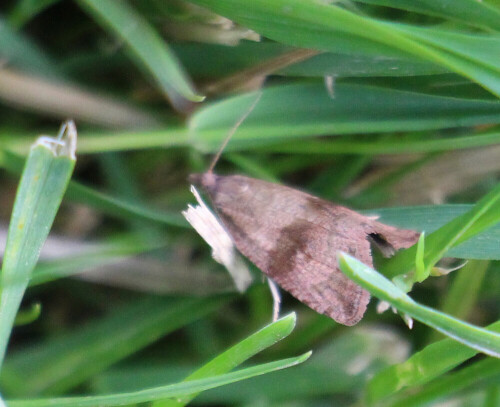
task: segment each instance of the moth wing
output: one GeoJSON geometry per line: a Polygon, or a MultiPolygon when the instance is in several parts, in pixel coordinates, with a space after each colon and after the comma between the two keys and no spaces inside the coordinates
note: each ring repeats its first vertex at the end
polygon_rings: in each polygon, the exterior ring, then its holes
{"type": "Polygon", "coordinates": [[[372,226],[373,230],[373,233],[375,233],[392,247],[396,251],[402,249],[408,248],[414,245],[419,240],[420,233],[412,230],[401,229],[388,225],[377,222],[373,222],[372,226]]]}
{"type": "Polygon", "coordinates": [[[371,253],[366,228],[371,220],[346,208],[335,205],[294,189],[242,176],[216,176],[212,174],[202,183],[211,198],[217,212],[239,251],[284,289],[316,311],[327,315],[338,322],[347,325],[355,325],[362,317],[369,301],[369,294],[345,276],[338,267],[337,251],[345,251],[368,265],[372,265],[371,253]]]}
{"type": "Polygon", "coordinates": [[[232,237],[238,250],[280,286],[302,302],[319,313],[325,314],[341,324],[348,325],[355,325],[363,316],[370,298],[369,294],[343,274],[338,265],[337,251],[345,251],[369,265],[372,264],[369,240],[361,229],[354,233],[359,239],[333,233],[330,229],[303,219],[295,219],[290,225],[276,228],[273,223],[261,214],[259,222],[253,224],[252,229],[245,226],[252,221],[241,212],[228,215],[228,211],[219,211],[219,215],[232,237]]]}
{"type": "Polygon", "coordinates": [[[292,227],[297,229],[280,238],[278,248],[274,253],[270,253],[269,262],[263,270],[268,275],[282,287],[298,299],[316,311],[326,315],[338,322],[345,325],[354,325],[362,318],[366,310],[370,297],[369,293],[348,278],[339,268],[337,255],[338,251],[344,251],[354,256],[368,265],[372,264],[369,241],[364,238],[360,240],[344,237],[340,239],[328,230],[308,227],[309,223],[302,225],[298,222],[292,227]]]}

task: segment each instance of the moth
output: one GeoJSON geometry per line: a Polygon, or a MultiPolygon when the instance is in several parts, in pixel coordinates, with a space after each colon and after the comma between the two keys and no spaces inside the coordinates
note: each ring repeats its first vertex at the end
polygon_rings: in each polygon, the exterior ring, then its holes
{"type": "MultiPolygon", "coordinates": [[[[382,224],[374,219],[293,188],[239,175],[222,176],[214,174],[213,169],[226,145],[238,127],[252,111],[260,99],[260,94],[248,110],[231,129],[206,173],[190,175],[190,182],[202,188],[210,198],[214,209],[237,249],[278,285],[317,312],[328,316],[339,323],[350,326],[360,321],[366,310],[370,297],[369,293],[360,287],[343,274],[338,265],[337,252],[342,250],[372,267],[371,242],[380,248],[383,255],[389,256],[399,249],[410,247],[418,241],[419,233],[382,224]]],[[[234,262],[231,254],[225,262],[234,262]]]]}
{"type": "Polygon", "coordinates": [[[339,323],[350,326],[359,322],[363,316],[370,298],[369,293],[357,285],[342,273],[338,265],[337,252],[342,250],[368,265],[373,266],[370,243],[374,243],[387,256],[402,248],[408,248],[417,242],[419,233],[386,225],[345,207],[337,205],[293,188],[239,175],[221,176],[209,171],[203,174],[194,174],[190,176],[191,183],[202,188],[210,198],[216,213],[239,251],[282,288],[317,312],[328,316],[339,323]]]}

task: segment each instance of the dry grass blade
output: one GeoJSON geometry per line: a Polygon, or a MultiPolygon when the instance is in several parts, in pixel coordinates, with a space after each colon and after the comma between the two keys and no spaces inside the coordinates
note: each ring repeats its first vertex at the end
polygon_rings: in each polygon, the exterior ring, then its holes
{"type": "Polygon", "coordinates": [[[110,98],[99,96],[84,90],[77,86],[54,82],[40,77],[32,76],[10,69],[2,69],[0,75],[0,100],[7,104],[43,113],[53,117],[64,119],[70,117],[77,120],[112,128],[127,128],[150,127],[159,124],[154,117],[110,98]]]}
{"type": "Polygon", "coordinates": [[[203,88],[203,92],[207,94],[215,94],[239,90],[257,82],[264,80],[266,76],[271,74],[276,71],[303,61],[321,53],[320,51],[308,49],[297,49],[283,54],[238,72],[215,82],[208,84],[203,88]]]}

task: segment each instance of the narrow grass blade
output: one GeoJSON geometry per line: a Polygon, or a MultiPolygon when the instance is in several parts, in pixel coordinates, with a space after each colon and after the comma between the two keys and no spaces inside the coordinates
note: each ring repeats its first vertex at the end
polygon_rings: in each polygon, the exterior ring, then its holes
{"type": "Polygon", "coordinates": [[[35,321],[40,316],[42,309],[41,304],[39,303],[34,303],[29,309],[20,311],[18,313],[15,320],[15,324],[16,326],[29,324],[35,321]]]}
{"type": "Polygon", "coordinates": [[[489,388],[485,393],[484,403],[485,407],[495,407],[499,405],[500,403],[500,391],[498,387],[493,385],[489,387],[489,388]]]}
{"type": "Polygon", "coordinates": [[[9,228],[4,258],[0,280],[1,284],[0,301],[0,367],[3,360],[15,317],[43,244],[47,237],[71,176],[75,164],[76,136],[76,129],[72,121],[62,126],[60,138],[40,137],[33,146],[26,162],[17,192],[9,228]],[[16,280],[16,284],[4,285],[4,282],[16,280]]]}
{"type": "Polygon", "coordinates": [[[23,395],[59,394],[77,385],[116,362],[154,342],[163,336],[214,311],[228,301],[229,296],[179,299],[152,297],[137,301],[114,312],[97,321],[84,326],[48,343],[41,343],[12,356],[6,363],[1,376],[3,388],[11,394],[17,390],[23,395]]]}
{"type": "Polygon", "coordinates": [[[378,298],[387,302],[399,310],[446,335],[474,349],[495,357],[500,358],[500,334],[481,328],[477,327],[454,318],[448,315],[417,303],[385,277],[356,259],[346,254],[342,254],[339,260],[340,267],[346,275],[378,298]]]}
{"type": "Polygon", "coordinates": [[[35,72],[46,77],[57,77],[62,75],[57,64],[41,49],[28,38],[21,33],[16,31],[2,18],[0,18],[0,54],[2,58],[8,60],[11,65],[29,72],[35,72]]]}
{"type": "Polygon", "coordinates": [[[11,25],[18,28],[25,24],[38,14],[42,12],[47,8],[60,1],[61,0],[41,0],[37,1],[29,0],[19,0],[13,7],[8,16],[8,20],[11,25]]]}
{"type": "MultiPolygon", "coordinates": [[[[431,267],[447,253],[451,248],[460,244],[481,232],[491,227],[500,221],[500,184],[482,198],[470,211],[452,220],[438,230],[426,236],[426,248],[424,256],[426,267],[431,267]]],[[[397,254],[386,262],[381,270],[386,276],[391,277],[410,271],[414,268],[414,261],[417,248],[413,247],[397,254]]]]}
{"type": "Polygon", "coordinates": [[[229,154],[224,158],[232,163],[246,174],[250,176],[271,182],[279,183],[280,182],[279,178],[274,175],[271,171],[263,167],[260,163],[248,158],[244,155],[240,154],[229,154]]]}
{"type": "MultiPolygon", "coordinates": [[[[262,90],[262,97],[252,114],[240,127],[229,144],[228,150],[261,149],[265,146],[265,151],[302,154],[361,154],[365,155],[428,152],[478,147],[498,143],[500,139],[500,130],[493,128],[475,134],[467,126],[500,123],[500,102],[493,100],[475,99],[458,95],[448,96],[356,84],[338,83],[335,88],[335,100],[329,97],[322,81],[270,87],[262,90]],[[439,138],[434,134],[417,133],[403,136],[399,133],[385,140],[368,136],[333,140],[312,140],[312,136],[320,135],[331,136],[384,132],[403,132],[451,128],[464,128],[461,134],[439,138]]],[[[255,96],[250,93],[232,97],[202,107],[189,119],[188,128],[172,123],[160,130],[106,133],[92,133],[80,134],[79,154],[113,151],[143,150],[154,148],[195,147],[205,152],[213,152],[217,150],[228,129],[239,119],[255,96]]],[[[27,143],[23,137],[9,138],[5,135],[5,148],[15,151],[25,150],[27,143]]]]}
{"type": "Polygon", "coordinates": [[[430,273],[430,269],[425,266],[424,258],[425,242],[425,230],[420,236],[417,244],[415,262],[415,281],[420,282],[424,281],[428,277],[430,273]]]}
{"type": "MultiPolygon", "coordinates": [[[[29,286],[34,286],[46,283],[62,278],[69,277],[82,272],[86,273],[95,268],[104,268],[110,264],[114,264],[128,260],[132,257],[148,254],[154,250],[164,250],[167,243],[167,239],[160,240],[150,243],[142,243],[136,234],[130,234],[125,239],[121,239],[110,243],[111,237],[103,241],[96,241],[86,244],[86,242],[68,241],[67,249],[70,252],[57,258],[44,259],[38,264],[33,273],[30,281],[29,286]],[[79,250],[71,250],[70,247],[75,248],[78,244],[79,250]]],[[[63,247],[59,241],[54,244],[54,246],[59,245],[63,247]]]]}
{"type": "MultiPolygon", "coordinates": [[[[378,55],[339,53],[322,53],[304,61],[293,64],[274,73],[276,75],[307,77],[323,77],[329,75],[335,75],[342,78],[363,77],[393,77],[438,74],[450,72],[442,67],[416,58],[386,57],[382,58],[378,55]]],[[[188,43],[173,44],[172,47],[190,73],[195,76],[220,78],[264,62],[291,51],[295,48],[272,42],[261,42],[257,43],[246,41],[234,47],[230,47],[212,44],[188,43]],[[199,63],[201,57],[205,64],[199,63]]]]}
{"type": "MultiPolygon", "coordinates": [[[[473,314],[477,302],[481,295],[481,287],[484,282],[490,262],[486,261],[469,260],[462,268],[454,272],[454,277],[446,294],[442,299],[440,308],[443,312],[451,315],[457,318],[468,320],[473,314]]],[[[433,331],[428,342],[434,342],[443,336],[435,331],[433,331]]]]}
{"type": "Polygon", "coordinates": [[[469,260],[464,267],[455,272],[455,277],[445,297],[441,308],[444,312],[455,316],[462,319],[468,319],[474,309],[476,302],[481,297],[481,286],[484,282],[490,262],[486,261],[481,261],[469,260]]]}
{"type": "Polygon", "coordinates": [[[371,156],[377,154],[429,153],[433,152],[448,151],[500,144],[500,130],[493,130],[471,134],[468,129],[466,134],[448,137],[439,137],[434,134],[407,134],[403,136],[399,134],[392,136],[367,140],[367,136],[352,138],[341,138],[330,141],[322,140],[298,140],[262,147],[267,152],[274,152],[292,154],[338,155],[345,154],[351,154],[371,156]]]}
{"type": "Polygon", "coordinates": [[[428,43],[434,47],[438,47],[453,54],[454,57],[480,61],[481,63],[478,68],[497,70],[500,61],[500,57],[496,51],[500,45],[500,38],[496,36],[480,34],[472,34],[439,29],[423,29],[419,27],[405,26],[398,25],[398,29],[410,34],[423,43],[428,43]]]}
{"type": "MultiPolygon", "coordinates": [[[[105,152],[139,150],[144,150],[158,148],[169,148],[186,147],[190,145],[187,129],[176,121],[167,123],[165,127],[160,130],[145,130],[106,132],[102,131],[84,132],[79,134],[79,155],[105,152]]],[[[29,150],[29,138],[21,134],[14,136],[0,129],[0,135],[2,143],[1,147],[10,151],[22,154],[29,150]]]]}
{"type": "MultiPolygon", "coordinates": [[[[272,323],[224,352],[187,377],[184,381],[190,381],[202,379],[226,373],[230,371],[254,355],[269,347],[289,335],[295,327],[296,317],[294,313],[272,323]]],[[[182,397],[172,400],[159,401],[153,404],[153,407],[177,407],[184,406],[197,396],[197,394],[191,394],[188,396],[182,397]]]]}
{"type": "Polygon", "coordinates": [[[81,139],[81,151],[87,153],[91,153],[115,151],[140,150],[159,148],[186,147],[190,145],[187,130],[184,126],[180,126],[177,122],[169,123],[160,130],[111,133],[85,133],[81,139]]]}
{"type": "MultiPolygon", "coordinates": [[[[281,405],[302,400],[330,400],[350,394],[358,396],[375,374],[401,366],[398,371],[400,380],[404,383],[405,379],[419,374],[425,380],[428,374],[430,383],[434,382],[438,383],[444,378],[440,376],[451,368],[441,371],[446,363],[453,362],[452,358],[463,357],[468,352],[469,358],[477,352],[450,339],[444,340],[442,345],[426,358],[417,359],[412,365],[402,362],[407,359],[410,348],[408,340],[385,325],[373,326],[366,325],[350,329],[337,334],[323,335],[319,342],[316,336],[316,349],[308,362],[295,369],[291,369],[267,376],[263,376],[201,394],[191,405],[224,405],[231,406],[242,405],[249,400],[254,400],[256,393],[266,397],[267,405],[281,405]],[[421,360],[422,370],[418,371],[421,360]]],[[[168,366],[154,365],[146,362],[142,365],[125,364],[104,372],[91,382],[91,388],[100,394],[124,392],[159,386],[164,383],[173,382],[182,374],[186,374],[192,364],[173,363],[168,366]]],[[[292,336],[278,345],[280,353],[290,353],[295,346],[296,328],[292,336]]],[[[382,392],[386,383],[391,395],[394,391],[393,384],[398,382],[379,382],[382,392]]],[[[305,344],[306,348],[312,345],[310,341],[305,344]]],[[[386,397],[380,405],[385,406],[386,397]]],[[[345,405],[339,401],[338,405],[345,405]]]]}
{"type": "Polygon", "coordinates": [[[471,79],[498,96],[500,92],[500,70],[496,67],[491,67],[487,62],[490,58],[488,49],[482,52],[483,39],[497,40],[494,36],[484,36],[471,41],[471,46],[466,49],[454,43],[436,45],[440,39],[437,33],[431,35],[432,39],[422,42],[420,34],[426,33],[427,29],[402,23],[397,25],[384,22],[354,13],[338,5],[316,1],[300,0],[247,1],[243,0],[222,0],[215,2],[208,0],[190,0],[193,2],[231,19],[254,30],[264,36],[287,45],[324,50],[334,52],[346,52],[354,50],[373,54],[405,57],[409,55],[435,63],[471,79]],[[269,24],[270,20],[279,23],[269,24]],[[477,56],[482,53],[483,59],[477,56]]]}
{"type": "MultiPolygon", "coordinates": [[[[132,217],[141,220],[147,220],[173,226],[184,227],[188,227],[188,224],[180,214],[168,213],[149,208],[135,202],[129,201],[119,198],[113,197],[83,185],[75,181],[71,181],[68,186],[67,195],[67,199],[82,203],[115,217],[124,218],[128,220],[132,217]]],[[[5,151],[3,164],[11,173],[18,173],[22,165],[22,158],[11,152],[5,151]]]]}
{"type": "MultiPolygon", "coordinates": [[[[294,402],[298,400],[330,400],[350,394],[359,394],[368,379],[383,366],[400,362],[404,359],[409,347],[405,339],[386,327],[365,326],[343,331],[337,335],[323,335],[321,340],[316,336],[316,349],[308,362],[299,367],[256,378],[200,394],[190,405],[220,405],[235,406],[243,405],[249,400],[254,400],[256,395],[266,398],[266,405],[276,406],[294,402]]],[[[175,380],[187,370],[194,368],[181,362],[165,365],[152,365],[147,362],[143,365],[125,364],[109,371],[104,372],[91,383],[91,387],[101,394],[137,390],[161,385],[175,380]]],[[[297,328],[293,334],[277,346],[267,349],[266,354],[275,351],[280,354],[290,354],[292,348],[296,348],[295,340],[297,328]]],[[[307,348],[313,343],[309,341],[303,345],[307,348]]],[[[335,323],[329,318],[331,328],[335,323]]],[[[302,328],[307,331],[308,325],[302,328]]]]}
{"type": "Polygon", "coordinates": [[[500,9],[486,2],[479,2],[472,0],[421,0],[417,1],[411,0],[355,0],[364,3],[392,7],[407,11],[412,11],[433,16],[438,16],[449,20],[453,20],[479,27],[485,29],[489,29],[500,30],[500,9]]]}
{"type": "Polygon", "coordinates": [[[187,101],[200,102],[204,98],[196,94],[189,80],[182,67],[173,53],[151,25],[124,1],[102,0],[79,0],[80,4],[98,21],[102,23],[104,27],[108,29],[125,42],[132,53],[136,62],[153,76],[159,87],[169,98],[175,107],[181,108],[185,107],[187,101]]]}
{"type": "MultiPolygon", "coordinates": [[[[383,208],[374,210],[366,211],[366,215],[379,215],[382,222],[395,225],[399,227],[423,231],[427,233],[431,233],[448,223],[472,210],[474,206],[465,204],[447,204],[441,205],[412,207],[390,208],[383,208]]],[[[500,260],[500,252],[498,249],[498,243],[500,240],[500,224],[497,224],[487,229],[466,241],[459,244],[455,247],[451,248],[445,255],[447,257],[455,257],[467,259],[500,260]]]]}
{"type": "Polygon", "coordinates": [[[395,396],[383,401],[383,407],[412,407],[429,405],[429,403],[445,399],[450,399],[459,394],[456,394],[469,388],[479,389],[490,384],[499,383],[500,377],[500,360],[491,358],[487,358],[446,376],[438,380],[427,383],[426,385],[416,389],[409,389],[401,394],[396,394],[395,396]]]}
{"type": "MultiPolygon", "coordinates": [[[[397,90],[371,86],[339,83],[335,88],[335,98],[330,99],[323,82],[270,87],[263,90],[261,98],[252,113],[238,129],[228,146],[229,150],[267,146],[272,143],[293,142],[292,138],[328,135],[438,129],[489,123],[500,123],[500,102],[489,100],[473,100],[469,98],[451,97],[397,90]]],[[[255,97],[252,93],[233,97],[208,105],[192,116],[189,125],[193,146],[208,152],[216,151],[227,130],[246,110],[255,97]]]]}
{"type": "Polygon", "coordinates": [[[142,220],[147,220],[171,226],[182,227],[188,227],[188,224],[180,214],[161,211],[147,207],[139,203],[110,196],[107,194],[100,192],[76,182],[71,182],[68,188],[68,199],[88,205],[97,209],[109,215],[129,219],[132,217],[142,220]]]}
{"type": "Polygon", "coordinates": [[[165,398],[181,397],[186,395],[198,393],[202,391],[243,380],[253,377],[294,366],[304,362],[308,359],[311,353],[310,352],[297,357],[280,360],[244,369],[231,373],[215,376],[208,378],[191,381],[129,393],[115,394],[99,396],[90,396],[54,399],[24,400],[11,400],[7,402],[10,407],[98,407],[115,406],[129,404],[143,403],[165,398]]]}
{"type": "MultiPolygon", "coordinates": [[[[402,363],[387,367],[376,374],[367,385],[366,392],[366,399],[370,404],[379,401],[400,390],[411,387],[431,382],[435,379],[476,355],[477,351],[451,339],[443,339],[426,347],[422,350],[414,354],[406,361],[402,363]]],[[[487,327],[490,331],[500,333],[500,321],[487,327]]]]}

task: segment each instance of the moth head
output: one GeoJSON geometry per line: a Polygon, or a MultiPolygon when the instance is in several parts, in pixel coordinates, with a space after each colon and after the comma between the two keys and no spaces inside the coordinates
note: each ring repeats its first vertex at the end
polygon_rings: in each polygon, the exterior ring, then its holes
{"type": "Polygon", "coordinates": [[[193,174],[189,177],[189,181],[194,185],[200,187],[208,194],[212,201],[216,206],[229,204],[233,204],[240,199],[245,199],[248,194],[251,194],[249,182],[247,177],[239,176],[219,176],[210,172],[200,174],[193,174]]]}
{"type": "Polygon", "coordinates": [[[215,194],[217,187],[217,182],[218,176],[211,172],[204,173],[191,174],[189,177],[189,182],[193,185],[200,187],[207,193],[211,196],[215,194]]]}

